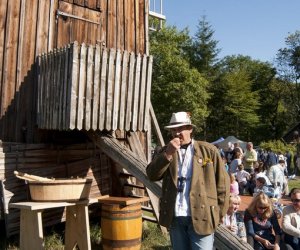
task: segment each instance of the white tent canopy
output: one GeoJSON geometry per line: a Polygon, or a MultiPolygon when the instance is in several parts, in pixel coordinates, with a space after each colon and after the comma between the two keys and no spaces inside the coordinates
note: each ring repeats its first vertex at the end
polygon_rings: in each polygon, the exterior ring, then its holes
{"type": "Polygon", "coordinates": [[[232,144],[237,143],[239,143],[240,147],[244,150],[246,149],[247,142],[245,142],[239,139],[234,136],[229,136],[222,141],[218,143],[217,143],[219,147],[223,149],[225,152],[228,148],[228,143],[231,142],[232,144]]]}

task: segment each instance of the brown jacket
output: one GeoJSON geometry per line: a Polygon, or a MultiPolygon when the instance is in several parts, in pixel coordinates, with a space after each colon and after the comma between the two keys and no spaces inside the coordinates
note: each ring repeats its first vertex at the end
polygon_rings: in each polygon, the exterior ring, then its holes
{"type": "MultiPolygon", "coordinates": [[[[229,204],[229,195],[230,189],[229,176],[225,169],[224,164],[216,147],[206,142],[200,141],[195,141],[194,146],[193,173],[190,192],[190,202],[191,214],[194,230],[201,235],[207,235],[213,233],[220,222],[220,219],[226,214],[229,204]]],[[[160,215],[159,221],[161,225],[169,228],[171,224],[174,213],[175,204],[177,192],[177,182],[178,156],[176,152],[173,156],[173,160],[169,162],[165,156],[164,147],[147,167],[146,171],[148,176],[151,181],[163,180],[162,185],[162,196],[160,199],[160,215]]]]}

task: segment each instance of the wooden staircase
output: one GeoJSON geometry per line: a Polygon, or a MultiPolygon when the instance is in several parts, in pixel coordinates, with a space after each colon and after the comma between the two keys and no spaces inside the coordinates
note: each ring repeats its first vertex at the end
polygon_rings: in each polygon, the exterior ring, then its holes
{"type": "MultiPolygon", "coordinates": [[[[161,195],[161,182],[153,182],[149,180],[146,174],[146,170],[147,164],[145,154],[140,150],[142,149],[141,144],[135,132],[131,132],[129,137],[128,135],[129,148],[122,144],[115,138],[107,134],[103,134],[95,132],[87,132],[88,137],[94,142],[96,146],[100,148],[104,153],[129,172],[121,175],[123,179],[125,175],[126,177],[130,178],[130,175],[136,178],[139,182],[139,184],[132,183],[128,182],[127,186],[131,186],[131,188],[141,188],[145,190],[147,195],[149,196],[151,207],[144,207],[144,211],[149,211],[153,212],[155,220],[151,218],[149,218],[145,214],[144,219],[149,220],[157,222],[157,218],[159,218],[159,198],[161,195]]],[[[167,232],[166,228],[160,226],[163,232],[167,232]]]]}

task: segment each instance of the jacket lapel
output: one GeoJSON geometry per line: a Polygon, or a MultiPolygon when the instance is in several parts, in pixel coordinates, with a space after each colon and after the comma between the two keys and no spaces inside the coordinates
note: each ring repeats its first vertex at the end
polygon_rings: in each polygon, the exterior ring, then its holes
{"type": "Polygon", "coordinates": [[[192,181],[191,185],[194,186],[199,180],[203,180],[203,166],[202,168],[203,162],[203,157],[200,150],[199,146],[197,142],[195,142],[194,145],[194,150],[195,150],[193,158],[193,170],[192,181]]]}
{"type": "Polygon", "coordinates": [[[177,187],[178,171],[178,153],[176,152],[173,156],[173,160],[169,167],[170,173],[175,186],[177,187]]]}

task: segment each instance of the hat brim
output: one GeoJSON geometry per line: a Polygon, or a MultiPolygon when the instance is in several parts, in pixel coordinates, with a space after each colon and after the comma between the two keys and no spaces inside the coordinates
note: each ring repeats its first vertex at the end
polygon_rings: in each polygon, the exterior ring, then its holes
{"type": "Polygon", "coordinates": [[[165,126],[164,129],[168,130],[174,128],[185,126],[192,126],[193,128],[197,127],[193,124],[187,123],[178,123],[180,124],[176,124],[165,126]]]}

